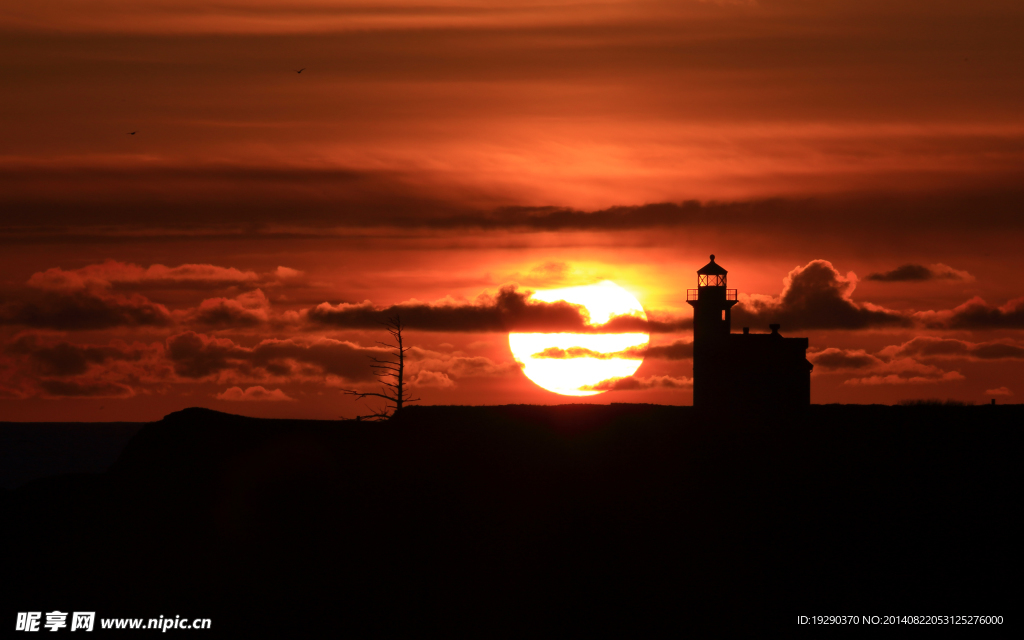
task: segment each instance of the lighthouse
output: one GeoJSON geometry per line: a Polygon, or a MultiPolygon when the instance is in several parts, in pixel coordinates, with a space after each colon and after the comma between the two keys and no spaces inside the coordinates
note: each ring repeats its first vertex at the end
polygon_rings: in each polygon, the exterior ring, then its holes
{"type": "Polygon", "coordinates": [[[727,270],[717,263],[712,253],[709,263],[697,271],[697,289],[687,289],[687,302],[694,308],[693,331],[693,406],[704,409],[796,409],[810,405],[810,373],[814,366],[805,358],[809,342],[807,338],[784,338],[780,333],[780,324],[769,324],[770,333],[751,333],[748,326],[739,334],[731,333],[731,310],[738,303],[737,290],[727,287],[727,270]]]}

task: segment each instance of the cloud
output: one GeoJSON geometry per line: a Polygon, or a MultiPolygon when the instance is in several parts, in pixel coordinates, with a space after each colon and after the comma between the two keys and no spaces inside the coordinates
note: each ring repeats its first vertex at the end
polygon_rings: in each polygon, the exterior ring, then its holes
{"type": "Polygon", "coordinates": [[[517,284],[503,286],[496,295],[484,294],[471,303],[452,300],[430,303],[411,301],[387,307],[376,307],[369,300],[359,304],[321,304],[307,311],[306,316],[313,324],[349,328],[379,328],[381,322],[390,317],[399,316],[404,326],[412,329],[459,332],[514,331],[559,332],[591,332],[596,329],[588,324],[589,315],[583,306],[561,301],[549,303],[532,299],[532,290],[519,290],[517,284]]]}
{"type": "Polygon", "coordinates": [[[1009,340],[975,343],[962,340],[941,338],[926,336],[918,336],[903,344],[889,346],[879,351],[878,356],[888,359],[911,356],[915,357],[964,358],[976,360],[1024,359],[1024,347],[1009,340]]]}
{"type": "Polygon", "coordinates": [[[251,347],[245,347],[225,338],[215,338],[189,331],[167,338],[167,356],[173,364],[175,372],[184,378],[199,379],[230,371],[248,377],[287,376],[297,378],[320,378],[334,376],[350,380],[369,380],[374,378],[367,356],[381,357],[388,351],[374,347],[363,347],[353,343],[325,338],[307,341],[293,340],[266,339],[251,347]]]}
{"type": "Polygon", "coordinates": [[[3,351],[0,360],[0,386],[15,391],[18,397],[129,397],[141,391],[164,388],[173,378],[172,369],[164,357],[163,345],[156,343],[148,345],[115,340],[105,345],[74,344],[43,334],[20,334],[3,351]]]}
{"type": "Polygon", "coordinates": [[[616,206],[590,211],[550,206],[508,206],[474,214],[472,218],[457,216],[435,221],[435,225],[460,227],[467,226],[489,229],[514,229],[540,231],[590,230],[620,231],[645,228],[702,226],[709,220],[742,217],[752,208],[760,208],[769,203],[758,200],[757,204],[743,203],[700,202],[695,200],[680,202],[666,202],[633,206],[616,206]]]}
{"type": "Polygon", "coordinates": [[[909,357],[904,357],[887,361],[883,361],[867,370],[875,375],[845,380],[843,384],[852,385],[873,385],[916,384],[960,381],[965,378],[957,371],[947,371],[937,366],[923,363],[909,357]]]}
{"type": "Polygon", "coordinates": [[[830,371],[841,370],[853,370],[885,366],[885,362],[876,356],[867,353],[863,350],[847,350],[835,348],[828,348],[820,351],[807,353],[807,358],[814,366],[816,372],[824,370],[830,371]]]}
{"type": "Polygon", "coordinates": [[[658,346],[649,346],[644,354],[646,358],[670,360],[676,360],[691,359],[693,356],[693,343],[679,340],[668,345],[658,346]]]}
{"type": "Polygon", "coordinates": [[[914,357],[921,355],[920,351],[913,348],[902,350],[898,347],[888,347],[875,354],[870,354],[862,349],[849,349],[830,348],[808,353],[807,358],[815,366],[814,375],[825,373],[851,371],[858,372],[862,377],[845,380],[844,384],[853,385],[873,385],[946,382],[965,379],[958,371],[947,371],[937,366],[921,362],[914,357]]]}
{"type": "Polygon", "coordinates": [[[299,278],[305,276],[304,272],[284,266],[278,266],[276,270],[272,273],[278,280],[286,280],[299,278]]]}
{"type": "Polygon", "coordinates": [[[693,382],[691,378],[679,377],[672,377],[667,376],[653,376],[646,378],[639,378],[632,376],[617,378],[613,378],[599,382],[593,385],[582,385],[579,390],[590,391],[621,391],[642,390],[656,388],[687,388],[692,387],[693,382]]]}
{"type": "Polygon", "coordinates": [[[134,389],[124,384],[111,382],[83,382],[71,380],[42,380],[38,382],[44,396],[55,397],[82,397],[105,398],[127,398],[135,395],[134,389]]]}
{"type": "Polygon", "coordinates": [[[174,267],[155,265],[145,268],[132,264],[108,261],[74,270],[55,268],[33,274],[25,286],[10,293],[6,302],[0,303],[0,324],[64,330],[94,330],[118,327],[169,326],[181,322],[203,328],[253,327],[274,320],[294,325],[302,320],[297,311],[288,311],[271,318],[269,301],[260,285],[275,287],[301,278],[303,272],[280,266],[273,272],[260,276],[254,272],[203,264],[187,264],[174,267]],[[127,289],[175,289],[186,291],[230,290],[233,296],[207,298],[194,307],[173,311],[137,292],[129,294],[117,291],[127,289]]]}
{"type": "Polygon", "coordinates": [[[122,289],[148,289],[181,288],[206,289],[245,285],[254,285],[262,279],[255,272],[217,266],[210,264],[184,264],[172,268],[157,263],[145,268],[135,264],[109,260],[99,264],[90,265],[74,270],[55,268],[33,274],[28,281],[28,286],[45,290],[73,291],[89,288],[122,289]]]}
{"type": "Polygon", "coordinates": [[[487,357],[479,356],[468,356],[460,352],[449,353],[439,352],[413,347],[408,354],[408,359],[406,363],[407,371],[412,375],[417,375],[421,372],[443,373],[450,378],[501,376],[520,371],[523,364],[515,361],[496,362],[487,357]]]}
{"type": "Polygon", "coordinates": [[[413,386],[443,389],[455,388],[460,379],[508,375],[520,371],[523,365],[517,361],[498,362],[482,356],[468,356],[460,352],[440,352],[413,346],[407,354],[405,365],[406,380],[413,386]]]}
{"type": "Polygon", "coordinates": [[[963,375],[956,371],[950,371],[938,376],[904,376],[897,374],[891,374],[883,376],[879,375],[861,378],[846,380],[843,384],[852,385],[872,386],[885,385],[922,384],[927,384],[945,382],[954,382],[961,381],[965,379],[963,375]]]}
{"type": "Polygon", "coordinates": [[[604,280],[610,279],[607,273],[599,272],[567,262],[553,260],[537,264],[525,271],[517,271],[506,275],[502,280],[508,282],[516,282],[528,287],[544,289],[579,286],[598,283],[604,280]]]}
{"type": "Polygon", "coordinates": [[[0,306],[0,324],[64,330],[84,330],[107,329],[115,327],[166,326],[172,324],[172,317],[167,308],[138,294],[128,296],[117,294],[107,294],[83,290],[73,291],[49,291],[20,300],[9,302],[0,306]]]}
{"type": "Polygon", "coordinates": [[[401,318],[403,325],[411,329],[452,332],[545,332],[592,333],[675,332],[692,326],[692,319],[672,317],[665,314],[648,314],[648,320],[635,315],[612,315],[605,324],[591,325],[589,314],[584,306],[563,301],[547,302],[533,299],[533,291],[513,283],[501,287],[496,294],[483,293],[473,302],[448,298],[434,303],[413,300],[386,307],[378,307],[368,300],[358,304],[344,303],[333,305],[326,302],[303,312],[307,321],[314,326],[328,326],[342,328],[378,328],[385,319],[397,316],[401,318]]]}
{"type": "Polygon", "coordinates": [[[572,347],[565,349],[550,347],[529,357],[537,359],[557,359],[590,358],[603,360],[614,359],[647,359],[680,360],[693,358],[693,343],[681,341],[674,342],[669,345],[657,346],[640,345],[616,352],[600,352],[581,347],[572,347]]]}
{"type": "Polygon", "coordinates": [[[791,271],[784,280],[783,290],[779,297],[745,296],[732,312],[734,322],[749,326],[779,323],[786,329],[861,329],[879,326],[909,326],[909,320],[897,312],[872,305],[854,302],[851,297],[857,282],[857,277],[852,271],[843,277],[827,260],[815,260],[802,267],[798,267],[791,271]]]}
{"type": "Polygon", "coordinates": [[[938,280],[973,281],[974,277],[966,271],[957,270],[941,263],[928,266],[907,263],[889,271],[870,274],[864,279],[883,282],[904,282],[938,280]]]}
{"type": "MultiPolygon", "coordinates": [[[[716,233],[723,224],[745,229],[753,237],[817,240],[822,220],[827,218],[830,232],[839,237],[899,244],[917,240],[923,227],[950,233],[1002,234],[1021,231],[1020,209],[1024,194],[1019,188],[1019,161],[1002,177],[1002,187],[967,183],[937,194],[904,193],[900,184],[882,195],[819,195],[815,197],[751,197],[732,188],[714,189],[702,196],[708,200],[677,200],[678,186],[658,185],[654,193],[614,194],[599,199],[616,205],[588,209],[559,206],[516,206],[523,193],[500,184],[484,183],[467,186],[422,165],[399,163],[385,170],[315,166],[252,165],[248,159],[215,165],[112,163],[105,167],[69,165],[57,162],[0,164],[0,209],[19,210],[19,224],[6,226],[0,242],[113,242],[223,240],[353,238],[353,230],[378,230],[367,235],[394,239],[393,229],[418,232],[457,230],[546,232],[555,231],[622,231],[668,229],[716,233]],[[963,215],[963,210],[985,209],[985,219],[963,215]],[[148,212],[144,220],[137,213],[141,206],[148,212]],[[652,203],[622,206],[622,201],[652,203]]],[[[720,134],[756,140],[763,143],[764,130],[726,124],[720,134]]],[[[531,202],[580,201],[578,196],[534,193],[531,202]]],[[[835,145],[834,130],[822,138],[820,127],[811,124],[811,137],[828,146],[835,145]]],[[[884,132],[872,145],[875,150],[892,147],[884,132]]],[[[964,131],[950,131],[948,140],[965,141],[964,131]]],[[[720,136],[712,133],[709,148],[722,146],[720,136]]],[[[912,143],[911,162],[920,155],[920,147],[912,143]]],[[[1012,140],[1020,140],[1019,131],[1004,131],[1012,140]]],[[[789,125],[780,128],[779,136],[794,133],[789,125]]],[[[781,193],[777,185],[760,193],[781,193]]],[[[990,142],[1000,138],[974,132],[990,142]]],[[[858,138],[863,132],[852,128],[849,135],[858,138]]],[[[807,193],[795,183],[793,194],[807,193]]],[[[594,198],[585,196],[581,201],[585,207],[594,198]]],[[[536,179],[551,182],[548,175],[536,179]]]]}
{"type": "MultiPolygon", "coordinates": [[[[318,381],[338,385],[342,380],[352,382],[372,382],[377,380],[368,357],[382,358],[391,356],[389,350],[377,347],[364,347],[351,342],[322,338],[312,340],[290,339],[265,339],[251,347],[242,346],[227,338],[217,338],[189,331],[168,338],[166,352],[177,376],[191,380],[240,378],[249,380],[318,381]]],[[[453,380],[463,377],[502,375],[517,371],[520,365],[514,362],[497,363],[483,356],[466,356],[460,353],[442,353],[414,347],[407,353],[406,372],[409,380],[428,386],[449,386],[440,376],[453,380]]]]}
{"type": "Polygon", "coordinates": [[[986,390],[985,393],[986,395],[997,396],[1009,396],[1013,394],[1007,387],[1003,386],[998,388],[986,390]]]}
{"type": "Polygon", "coordinates": [[[595,332],[612,333],[673,333],[693,328],[692,317],[674,316],[663,312],[653,311],[647,311],[648,320],[632,315],[612,315],[604,325],[600,325],[591,329],[595,332]]]}
{"type": "Polygon", "coordinates": [[[26,356],[37,373],[46,376],[71,376],[85,373],[93,365],[99,365],[113,360],[130,361],[139,361],[145,356],[143,348],[130,348],[123,343],[107,346],[74,345],[67,342],[61,342],[51,345],[42,343],[38,337],[33,335],[26,335],[16,339],[4,350],[8,354],[18,356],[26,356]]]}
{"type": "MultiPolygon", "coordinates": [[[[258,35],[313,36],[358,31],[386,38],[390,32],[412,29],[429,33],[436,30],[452,31],[521,29],[528,26],[560,26],[579,21],[570,4],[568,12],[562,3],[470,2],[440,2],[400,1],[382,5],[345,1],[298,3],[282,1],[245,2],[240,0],[225,0],[207,8],[187,1],[172,8],[158,3],[139,4],[126,0],[109,0],[88,11],[75,2],[53,2],[60,9],[47,11],[27,6],[14,23],[25,30],[50,25],[70,33],[87,34],[116,32],[146,37],[179,37],[183,34],[228,35],[239,37],[258,35]]],[[[605,25],[611,18],[597,14],[591,19],[605,25]]],[[[637,18],[647,15],[650,10],[637,9],[637,18]]],[[[738,0],[715,0],[732,4],[738,0]]]]}
{"type": "Polygon", "coordinates": [[[0,383],[0,398],[11,399],[26,399],[30,394],[26,393],[23,389],[3,383],[0,383]]]}
{"type": "Polygon", "coordinates": [[[923,336],[919,336],[899,345],[890,345],[871,355],[862,349],[850,349],[828,348],[807,353],[807,359],[815,365],[815,374],[836,371],[868,371],[895,374],[908,379],[917,376],[932,379],[941,378],[946,372],[934,366],[920,362],[921,358],[959,359],[974,360],[1024,359],[1024,347],[1008,340],[977,343],[960,340],[923,336]]]}
{"type": "Polygon", "coordinates": [[[250,362],[252,350],[237,345],[229,339],[210,338],[190,331],[167,338],[167,355],[173,364],[175,372],[180,376],[195,379],[203,378],[225,370],[245,367],[251,368],[250,362]]]}
{"type": "Polygon", "coordinates": [[[437,371],[420,371],[416,376],[411,379],[412,386],[425,387],[448,388],[454,387],[455,383],[445,373],[437,371]]]}
{"type": "Polygon", "coordinates": [[[240,387],[236,386],[230,388],[215,396],[216,399],[230,401],[294,401],[294,399],[288,396],[280,389],[268,390],[261,386],[256,386],[248,387],[243,391],[240,387]]]}
{"type": "Polygon", "coordinates": [[[536,359],[561,359],[590,358],[602,360],[617,359],[639,359],[643,357],[643,351],[638,349],[615,352],[600,352],[581,347],[571,347],[567,349],[563,349],[556,347],[549,347],[540,352],[531,355],[530,357],[536,359]]]}
{"type": "Polygon", "coordinates": [[[209,327],[251,327],[266,323],[269,318],[270,302],[262,291],[258,289],[250,292],[244,293],[232,299],[226,298],[214,298],[203,300],[197,308],[189,314],[189,321],[201,325],[209,327]]]}
{"type": "MultiPolygon", "coordinates": [[[[523,280],[531,286],[542,287],[550,287],[565,284],[568,280],[573,271],[573,267],[566,262],[548,261],[530,269],[523,280]]],[[[579,284],[579,282],[575,282],[572,284],[579,284]]]]}
{"type": "Polygon", "coordinates": [[[913,316],[927,327],[938,329],[1024,329],[1024,297],[1013,299],[998,307],[987,304],[981,297],[975,297],[951,310],[918,312],[913,316]]]}

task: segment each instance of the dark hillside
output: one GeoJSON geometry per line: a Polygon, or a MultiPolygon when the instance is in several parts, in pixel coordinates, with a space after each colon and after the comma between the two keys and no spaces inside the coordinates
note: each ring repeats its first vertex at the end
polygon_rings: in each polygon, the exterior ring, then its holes
{"type": "Polygon", "coordinates": [[[0,487],[11,489],[36,479],[63,473],[96,473],[104,471],[114,462],[126,444],[146,423],[113,422],[109,423],[20,423],[0,422],[0,487]]]}
{"type": "Polygon", "coordinates": [[[40,479],[8,494],[7,517],[17,554],[7,555],[11,610],[96,610],[99,616],[209,616],[219,631],[311,630],[422,634],[433,629],[492,635],[529,629],[572,635],[618,627],[641,634],[646,627],[684,631],[697,625],[744,622],[770,629],[792,629],[799,614],[1012,614],[1008,586],[1020,575],[1015,557],[1019,443],[1024,407],[814,406],[805,414],[721,418],[683,407],[574,405],[557,407],[411,407],[389,423],[258,420],[192,408],[141,428],[108,473],[40,479]]]}

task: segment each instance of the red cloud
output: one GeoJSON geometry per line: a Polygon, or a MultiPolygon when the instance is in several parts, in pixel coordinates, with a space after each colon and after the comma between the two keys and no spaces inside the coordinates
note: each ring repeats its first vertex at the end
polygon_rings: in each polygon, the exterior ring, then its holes
{"type": "Polygon", "coordinates": [[[52,291],[30,296],[24,299],[7,303],[0,307],[0,324],[66,330],[82,330],[105,329],[116,327],[164,326],[172,324],[171,314],[163,305],[152,302],[143,296],[136,294],[130,296],[114,295],[86,290],[73,291],[52,291]]]}
{"type": "Polygon", "coordinates": [[[280,389],[268,390],[261,386],[254,386],[246,388],[244,391],[239,386],[230,388],[215,396],[216,399],[230,401],[294,401],[294,399],[288,396],[280,389]]]}
{"type": "Polygon", "coordinates": [[[958,371],[947,371],[937,366],[918,361],[913,355],[920,355],[913,349],[901,349],[900,345],[885,348],[876,354],[870,354],[863,350],[848,350],[831,348],[809,353],[807,357],[815,366],[814,375],[836,371],[856,371],[864,377],[846,380],[843,384],[854,385],[873,385],[947,382],[965,379],[958,371]]]}
{"type": "Polygon", "coordinates": [[[614,359],[641,359],[643,356],[643,351],[639,349],[616,352],[600,352],[581,347],[571,347],[567,349],[563,349],[556,347],[549,347],[540,352],[531,355],[530,358],[541,359],[561,359],[590,358],[603,360],[614,359]]]}
{"type": "Polygon", "coordinates": [[[456,385],[445,373],[436,371],[420,371],[411,381],[412,386],[425,387],[449,388],[456,385]]]}
{"type": "Polygon", "coordinates": [[[880,375],[847,380],[843,384],[854,385],[889,385],[918,384],[961,381],[965,379],[963,375],[956,371],[949,371],[936,376],[920,375],[915,375],[907,376],[898,374],[880,375]]]}
{"type": "Polygon", "coordinates": [[[255,326],[266,323],[269,318],[270,303],[261,289],[242,294],[233,299],[225,298],[213,298],[202,301],[198,307],[189,314],[188,320],[204,326],[215,327],[240,327],[255,326]]]}
{"type": "Polygon", "coordinates": [[[106,398],[125,398],[135,395],[134,390],[126,384],[99,381],[95,382],[68,380],[43,380],[38,383],[45,397],[83,397],[106,398]]]}
{"type": "Polygon", "coordinates": [[[759,325],[778,323],[791,329],[860,329],[877,326],[906,326],[910,324],[908,319],[899,313],[869,304],[856,303],[851,298],[857,282],[857,276],[851,272],[844,277],[826,260],[815,260],[802,267],[797,267],[785,277],[782,292],[778,298],[746,297],[733,311],[733,321],[740,324],[759,325]]]}
{"type": "Polygon", "coordinates": [[[929,266],[914,264],[905,264],[890,271],[869,274],[865,279],[884,282],[905,282],[939,280],[948,280],[969,282],[974,280],[973,276],[965,271],[958,270],[943,264],[939,263],[929,266]]]}
{"type": "Polygon", "coordinates": [[[677,340],[668,345],[661,345],[649,346],[645,353],[645,357],[651,359],[678,360],[689,359],[693,357],[693,343],[677,340]]]}
{"type": "Polygon", "coordinates": [[[593,385],[580,386],[580,390],[595,391],[615,391],[642,390],[660,387],[665,388],[685,388],[692,387],[693,382],[691,378],[664,376],[653,376],[646,378],[637,378],[633,376],[604,380],[593,385]]]}
{"type": "Polygon", "coordinates": [[[4,358],[0,359],[0,386],[17,397],[128,397],[136,394],[140,388],[157,388],[165,386],[172,377],[172,372],[164,357],[163,347],[158,343],[147,345],[137,343],[130,345],[121,341],[114,341],[106,345],[77,345],[62,341],[55,342],[43,336],[29,334],[18,337],[4,351],[4,358]]]}
{"type": "Polygon", "coordinates": [[[54,344],[46,344],[36,335],[24,335],[13,341],[5,350],[7,354],[18,356],[26,356],[32,368],[41,375],[50,376],[67,376],[85,373],[93,365],[99,365],[113,360],[130,361],[140,361],[146,354],[146,348],[139,346],[133,348],[121,343],[106,346],[74,345],[64,341],[54,344]]]}
{"type": "Polygon", "coordinates": [[[582,333],[671,332],[692,326],[691,318],[669,318],[648,320],[632,315],[615,315],[602,325],[590,325],[589,314],[584,306],[561,301],[547,302],[533,299],[531,289],[520,290],[516,283],[501,287],[497,294],[482,294],[473,303],[448,300],[436,303],[427,303],[414,300],[386,307],[378,307],[368,300],[357,304],[344,303],[335,305],[323,303],[305,312],[306,319],[314,325],[350,328],[378,328],[386,318],[399,316],[408,328],[431,331],[476,332],[559,332],[582,333]]]}
{"type": "Polygon", "coordinates": [[[542,331],[585,332],[593,329],[588,325],[589,315],[583,306],[561,301],[549,303],[532,299],[532,291],[518,289],[518,285],[506,285],[495,295],[481,295],[473,304],[447,301],[433,304],[413,301],[387,307],[377,307],[368,301],[358,304],[322,304],[307,311],[307,318],[315,324],[351,328],[378,328],[383,320],[389,317],[400,316],[404,325],[410,328],[423,330],[472,332],[495,331],[542,331]]]}
{"type": "Polygon", "coordinates": [[[951,310],[945,311],[928,311],[916,313],[915,317],[929,328],[946,329],[997,329],[1001,328],[1016,329],[1024,328],[1024,297],[1013,299],[998,307],[987,304],[981,297],[975,297],[951,310]]]}
{"type": "Polygon", "coordinates": [[[605,360],[610,359],[642,359],[646,358],[672,360],[680,360],[692,358],[693,349],[692,342],[676,341],[669,345],[659,346],[640,345],[616,352],[600,352],[580,347],[572,347],[565,349],[550,347],[538,353],[530,355],[532,358],[553,359],[592,358],[605,360]]]}
{"type": "MultiPolygon", "coordinates": [[[[516,361],[500,363],[483,356],[468,356],[461,353],[443,353],[413,347],[409,354],[407,365],[410,374],[417,374],[421,372],[441,373],[450,378],[494,376],[506,375],[520,370],[523,364],[516,361]]],[[[443,383],[439,386],[449,386],[443,383]]]]}
{"type": "Polygon", "coordinates": [[[384,352],[380,349],[362,347],[353,343],[323,338],[309,341],[266,339],[252,347],[244,347],[226,338],[214,338],[190,331],[167,338],[167,354],[177,374],[185,378],[200,379],[228,371],[247,376],[291,376],[314,377],[335,376],[351,380],[364,380],[373,378],[366,356],[373,355],[378,357],[384,352]]]}
{"type": "Polygon", "coordinates": [[[909,356],[926,357],[965,358],[975,360],[1017,359],[1024,359],[1024,347],[1011,340],[1006,340],[976,343],[955,339],[949,339],[926,336],[920,336],[900,345],[888,346],[877,353],[881,358],[896,358],[909,356]]]}
{"type": "Polygon", "coordinates": [[[155,264],[147,267],[109,260],[101,264],[90,265],[76,270],[66,270],[55,268],[34,274],[27,282],[31,287],[48,290],[78,290],[88,288],[136,288],[144,286],[149,289],[186,287],[201,288],[218,288],[236,285],[255,284],[261,277],[251,271],[244,271],[207,264],[186,264],[174,267],[155,264]]]}
{"type": "Polygon", "coordinates": [[[815,367],[815,371],[828,370],[860,369],[884,366],[885,362],[876,356],[867,353],[863,350],[846,350],[835,348],[828,348],[821,351],[808,353],[807,358],[815,367]]]}

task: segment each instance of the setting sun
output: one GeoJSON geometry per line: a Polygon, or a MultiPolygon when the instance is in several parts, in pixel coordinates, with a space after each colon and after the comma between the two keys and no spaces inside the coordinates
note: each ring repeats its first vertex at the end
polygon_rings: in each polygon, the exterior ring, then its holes
{"type": "MultiPolygon", "coordinates": [[[[630,376],[640,367],[649,338],[648,333],[509,333],[509,342],[512,353],[528,378],[545,389],[562,395],[587,396],[604,392],[601,383],[630,376]]],[[[630,293],[611,281],[604,281],[597,284],[535,292],[532,298],[546,302],[564,301],[584,306],[589,314],[591,327],[607,323],[614,316],[633,316],[647,320],[645,310],[630,293]]]]}

